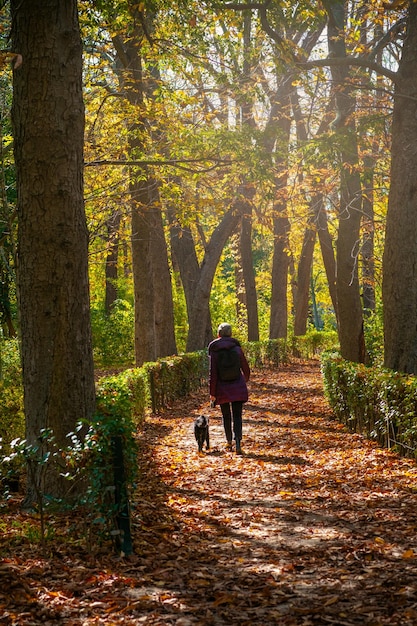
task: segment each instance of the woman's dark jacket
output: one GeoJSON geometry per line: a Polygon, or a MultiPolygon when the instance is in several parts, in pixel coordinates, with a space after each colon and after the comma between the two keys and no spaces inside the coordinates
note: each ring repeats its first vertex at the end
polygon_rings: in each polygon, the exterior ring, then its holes
{"type": "Polygon", "coordinates": [[[246,383],[250,377],[250,368],[238,340],[232,337],[219,337],[210,343],[208,347],[208,351],[210,362],[209,378],[210,396],[216,397],[216,404],[222,404],[230,402],[239,401],[246,402],[248,399],[248,391],[246,383]],[[231,381],[222,381],[218,375],[217,358],[219,349],[232,349],[237,351],[240,356],[240,363],[241,371],[240,376],[237,380],[231,381]]]}

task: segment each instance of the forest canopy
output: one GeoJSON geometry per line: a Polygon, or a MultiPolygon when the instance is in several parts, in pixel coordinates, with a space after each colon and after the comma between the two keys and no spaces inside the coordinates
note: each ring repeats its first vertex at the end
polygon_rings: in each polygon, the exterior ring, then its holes
{"type": "MultiPolygon", "coordinates": [[[[408,267],[412,267],[414,228],[406,216],[400,220],[407,233],[388,232],[390,273],[383,268],[387,214],[398,224],[398,193],[414,156],[398,161],[392,130],[394,109],[407,106],[412,120],[414,75],[407,64],[407,40],[412,50],[416,3],[348,2],[176,2],[157,0],[114,2],[75,2],[82,43],[82,96],[85,109],[83,191],[88,239],[89,295],[95,363],[142,363],[175,353],[204,349],[220,321],[229,320],[240,338],[252,340],[302,335],[310,328],[338,331],[342,356],[352,361],[370,361],[378,344],[382,355],[382,321],[391,328],[398,318],[396,329],[386,335],[386,365],[407,371],[415,371],[414,357],[405,353],[416,341],[412,336],[398,349],[398,325],[415,318],[417,301],[410,286],[415,280],[398,255],[403,241],[408,245],[408,267]],[[404,316],[398,314],[398,303],[407,296],[404,316]],[[393,191],[391,160],[397,177],[393,191]]],[[[23,76],[29,61],[20,49],[19,29],[24,28],[25,7],[4,5],[1,14],[2,60],[2,203],[0,217],[0,300],[3,334],[10,337],[20,329],[16,283],[17,233],[19,225],[14,154],[20,149],[10,119],[13,83],[23,76]]],[[[399,143],[415,129],[410,122],[405,130],[398,128],[399,143]]],[[[15,111],[20,108],[15,85],[15,111]]],[[[63,148],[54,146],[50,159],[63,148]]]]}

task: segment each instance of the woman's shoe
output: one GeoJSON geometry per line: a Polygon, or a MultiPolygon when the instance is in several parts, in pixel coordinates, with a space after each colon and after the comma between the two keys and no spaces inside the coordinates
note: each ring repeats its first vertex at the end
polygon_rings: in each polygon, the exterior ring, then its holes
{"type": "Polygon", "coordinates": [[[241,444],[240,440],[236,440],[236,454],[237,454],[241,455],[242,453],[241,444]]]}

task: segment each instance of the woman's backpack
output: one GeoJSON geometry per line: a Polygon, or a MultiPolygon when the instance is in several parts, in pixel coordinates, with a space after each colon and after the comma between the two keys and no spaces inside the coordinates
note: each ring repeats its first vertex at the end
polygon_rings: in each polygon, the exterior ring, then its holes
{"type": "Polygon", "coordinates": [[[223,381],[227,382],[239,379],[241,374],[240,361],[240,353],[234,348],[227,349],[223,348],[217,351],[217,366],[219,378],[223,381]]]}

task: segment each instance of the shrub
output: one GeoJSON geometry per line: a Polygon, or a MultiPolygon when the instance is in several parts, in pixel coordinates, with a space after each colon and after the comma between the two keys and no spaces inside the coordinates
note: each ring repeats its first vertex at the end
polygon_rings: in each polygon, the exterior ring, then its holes
{"type": "MultiPolygon", "coordinates": [[[[18,341],[14,339],[1,341],[0,346],[0,438],[1,452],[2,456],[9,456],[12,451],[10,444],[14,440],[24,437],[25,427],[25,422],[23,404],[23,391],[21,366],[18,341]]],[[[7,479],[8,481],[21,471],[21,462],[14,458],[13,462],[6,465],[0,468],[0,476],[7,479]]]]}
{"type": "Polygon", "coordinates": [[[396,449],[401,455],[417,457],[417,378],[378,367],[369,367],[343,360],[337,353],[327,353],[322,356],[322,367],[325,394],[338,420],[347,425],[350,430],[361,433],[375,440],[382,446],[396,449]]]}
{"type": "Polygon", "coordinates": [[[312,358],[317,355],[326,350],[332,350],[337,348],[339,344],[338,336],[337,332],[332,330],[328,331],[313,330],[308,331],[305,335],[292,337],[292,355],[302,358],[312,358]]]}
{"type": "Polygon", "coordinates": [[[108,315],[101,309],[92,309],[91,312],[94,358],[96,366],[112,366],[130,364],[134,363],[134,306],[125,300],[116,300],[113,306],[112,312],[108,315]]]}

